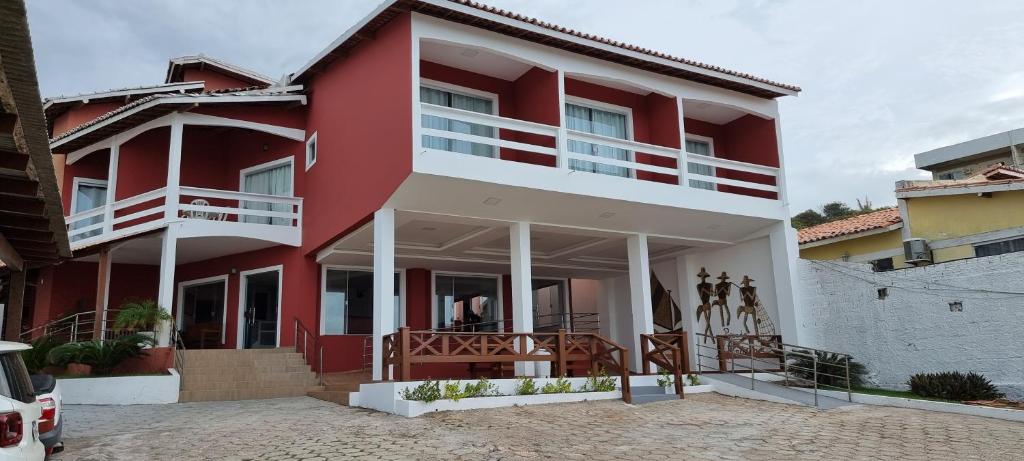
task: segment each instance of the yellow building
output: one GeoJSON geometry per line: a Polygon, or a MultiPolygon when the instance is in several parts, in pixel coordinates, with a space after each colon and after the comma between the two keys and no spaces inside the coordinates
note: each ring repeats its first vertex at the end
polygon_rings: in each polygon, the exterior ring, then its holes
{"type": "Polygon", "coordinates": [[[895,186],[898,206],[799,230],[800,258],[816,260],[837,260],[872,263],[878,271],[1024,250],[1024,170],[997,164],[969,178],[956,180],[901,181],[895,186]]]}

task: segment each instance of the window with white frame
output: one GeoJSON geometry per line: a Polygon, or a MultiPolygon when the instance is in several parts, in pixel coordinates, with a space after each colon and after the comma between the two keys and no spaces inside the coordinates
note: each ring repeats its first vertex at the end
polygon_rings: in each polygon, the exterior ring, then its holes
{"type": "MultiPolygon", "coordinates": [[[[491,99],[478,95],[473,95],[462,92],[428,86],[420,86],[420,100],[425,103],[491,115],[495,113],[495,102],[491,99]]],[[[436,136],[423,135],[423,147],[478,156],[495,157],[496,151],[495,146],[462,140],[445,138],[436,136]]],[[[422,115],[422,127],[427,128],[486,137],[496,137],[496,131],[494,127],[459,121],[431,115],[422,115]]]]}
{"type": "MultiPolygon", "coordinates": [[[[626,140],[630,138],[628,127],[629,118],[626,113],[607,110],[591,107],[575,103],[566,103],[566,127],[571,130],[626,140]]],[[[630,154],[628,150],[580,141],[570,139],[567,147],[570,152],[625,161],[630,160],[630,154]]],[[[629,176],[629,168],[609,165],[575,159],[569,159],[568,168],[577,171],[583,171],[625,177],[629,176]]]]}
{"type": "MultiPolygon", "coordinates": [[[[368,335],[373,333],[373,271],[366,271],[329,268],[325,270],[324,289],[322,300],[323,335],[368,335]]],[[[394,284],[394,317],[396,327],[400,325],[400,274],[396,272],[394,284]]]]}
{"type": "Polygon", "coordinates": [[[978,257],[991,256],[1008,253],[1024,251],[1024,238],[1014,238],[1016,239],[1005,240],[996,242],[974,245],[975,255],[978,257]]]}
{"type": "Polygon", "coordinates": [[[317,160],[317,134],[315,131],[312,136],[308,139],[306,143],[305,168],[307,170],[315,164],[317,160]]]}
{"type": "MultiPolygon", "coordinates": [[[[293,190],[293,179],[292,156],[283,159],[277,160],[245,169],[241,171],[241,192],[280,196],[292,196],[293,190]]],[[[256,210],[282,212],[291,212],[291,205],[287,204],[266,202],[255,200],[242,201],[242,208],[250,210],[256,210]]],[[[292,220],[287,218],[245,215],[241,217],[241,222],[263,224],[284,225],[291,225],[292,220]]]]}
{"type": "MultiPolygon", "coordinates": [[[[685,141],[686,152],[703,156],[714,157],[713,146],[713,141],[709,138],[699,138],[688,135],[685,141]]],[[[703,176],[715,177],[715,168],[709,165],[694,163],[687,163],[687,170],[690,175],[703,176]]],[[[689,187],[711,190],[715,190],[715,184],[711,182],[694,179],[689,179],[689,187]]]]}
{"type": "MultiPolygon", "coordinates": [[[[73,214],[92,210],[104,206],[106,202],[108,183],[104,180],[75,177],[73,183],[74,192],[72,196],[71,213],[73,214]]],[[[72,227],[73,230],[91,226],[103,222],[104,216],[100,215],[77,221],[72,227]]],[[[100,234],[103,229],[95,229],[90,231],[73,236],[70,240],[74,241],[83,239],[100,234]]]]}

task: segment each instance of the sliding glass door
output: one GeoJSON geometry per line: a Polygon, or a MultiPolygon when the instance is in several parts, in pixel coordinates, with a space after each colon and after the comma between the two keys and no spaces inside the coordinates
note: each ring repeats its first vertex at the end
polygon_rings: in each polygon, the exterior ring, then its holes
{"type": "Polygon", "coordinates": [[[436,320],[436,329],[453,329],[461,331],[499,331],[503,329],[501,324],[502,316],[497,277],[449,275],[438,274],[435,278],[436,320]]]}
{"type": "MultiPolygon", "coordinates": [[[[451,91],[423,86],[419,89],[421,102],[490,115],[494,113],[494,102],[482,97],[463,94],[451,91]]],[[[467,141],[424,135],[423,140],[423,147],[478,156],[495,157],[495,146],[467,141]]],[[[436,116],[422,115],[422,127],[486,137],[495,137],[495,131],[493,127],[458,121],[436,116]]]]}
{"type": "MultiPolygon", "coordinates": [[[[292,179],[293,175],[291,162],[289,158],[288,161],[277,161],[263,166],[259,166],[242,171],[242,192],[280,196],[292,196],[293,190],[292,179]]],[[[291,211],[291,205],[254,201],[242,201],[242,208],[252,210],[287,212],[291,211]]],[[[261,224],[284,225],[291,225],[291,219],[265,216],[241,216],[243,222],[261,224]]]]}
{"type": "MultiPolygon", "coordinates": [[[[325,289],[322,299],[322,330],[324,335],[370,335],[373,331],[373,273],[369,271],[334,269],[325,269],[325,289]]],[[[400,311],[400,275],[396,272],[394,283],[394,316],[396,326],[402,326],[400,311]]]]}
{"type": "MultiPolygon", "coordinates": [[[[574,104],[566,103],[566,127],[571,130],[595,134],[625,140],[629,138],[627,125],[628,119],[625,114],[574,104]]],[[[593,156],[628,161],[631,154],[627,150],[569,139],[568,148],[570,152],[593,156]]],[[[574,159],[569,159],[569,168],[578,171],[583,171],[625,177],[630,176],[627,168],[574,159]]]]}

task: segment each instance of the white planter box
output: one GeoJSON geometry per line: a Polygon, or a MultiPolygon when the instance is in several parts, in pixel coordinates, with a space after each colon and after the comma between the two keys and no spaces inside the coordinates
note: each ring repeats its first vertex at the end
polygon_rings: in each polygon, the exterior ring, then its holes
{"type": "Polygon", "coordinates": [[[143,404],[162,404],[178,402],[180,383],[180,377],[174,369],[168,369],[169,375],[143,376],[94,377],[58,379],[64,404],[124,405],[143,404]]]}
{"type": "Polygon", "coordinates": [[[415,417],[427,413],[439,411],[456,411],[529,405],[604,400],[621,399],[621,391],[612,391],[610,392],[591,392],[504,396],[469,398],[461,399],[457,401],[449,400],[440,400],[428,403],[419,401],[397,400],[394,413],[405,417],[415,417]]]}

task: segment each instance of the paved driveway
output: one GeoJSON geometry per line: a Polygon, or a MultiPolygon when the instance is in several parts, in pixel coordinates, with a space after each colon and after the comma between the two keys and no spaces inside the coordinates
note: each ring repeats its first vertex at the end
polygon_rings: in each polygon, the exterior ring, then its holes
{"type": "Polygon", "coordinates": [[[127,407],[67,406],[67,451],[55,457],[64,460],[128,459],[132,460],[271,459],[508,459],[549,458],[591,460],[616,459],[945,459],[1019,459],[1024,450],[1024,423],[884,407],[855,406],[826,411],[702,393],[679,400],[636,406],[610,401],[442,413],[411,419],[345,407],[308,398],[127,407]]]}

